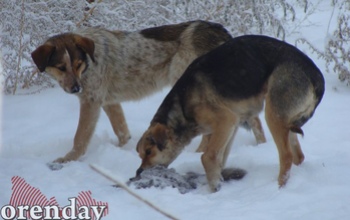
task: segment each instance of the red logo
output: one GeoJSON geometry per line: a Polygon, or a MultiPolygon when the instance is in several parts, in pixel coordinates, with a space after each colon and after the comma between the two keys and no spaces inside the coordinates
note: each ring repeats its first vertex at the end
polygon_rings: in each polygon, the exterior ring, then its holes
{"type": "Polygon", "coordinates": [[[0,215],[4,220],[11,219],[51,219],[85,219],[98,220],[107,215],[108,213],[108,203],[99,201],[92,198],[91,191],[83,191],[79,193],[77,197],[68,198],[69,205],[62,207],[60,207],[55,197],[48,199],[39,189],[34,187],[29,184],[22,178],[17,176],[11,178],[12,184],[12,195],[9,204],[2,207],[1,210],[0,215]]]}

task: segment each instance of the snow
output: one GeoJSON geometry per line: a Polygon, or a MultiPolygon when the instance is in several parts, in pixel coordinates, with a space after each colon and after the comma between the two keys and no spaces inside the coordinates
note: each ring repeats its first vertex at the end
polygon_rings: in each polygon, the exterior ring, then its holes
{"type": "MultiPolygon", "coordinates": [[[[299,138],[305,157],[304,163],[298,167],[293,165],[287,185],[278,189],[277,179],[279,168],[277,150],[264,120],[262,120],[268,143],[256,145],[253,134],[243,129],[238,130],[226,167],[240,167],[248,172],[242,180],[225,182],[218,193],[210,193],[206,184],[182,195],[175,187],[137,189],[131,185],[133,191],[180,219],[235,219],[246,220],[261,219],[272,220],[276,219],[341,220],[350,219],[350,172],[350,142],[349,135],[350,89],[338,81],[336,74],[324,72],[326,83],[326,91],[323,99],[314,116],[303,128],[306,137],[299,138]]],[[[48,168],[47,164],[66,153],[71,149],[79,114],[79,104],[77,98],[57,87],[32,95],[3,96],[2,137],[0,164],[0,208],[9,203],[12,191],[11,177],[18,176],[24,178],[26,182],[42,191],[48,198],[55,197],[61,206],[67,205],[69,197],[77,196],[79,192],[91,190],[93,199],[109,203],[109,214],[102,219],[165,219],[165,217],[136,199],[120,188],[112,187],[113,183],[91,169],[89,164],[95,164],[108,170],[126,183],[134,175],[141,162],[135,149],[137,141],[148,126],[151,119],[169,88],[137,102],[122,103],[132,137],[123,148],[117,147],[117,141],[106,115],[102,112],[95,132],[85,155],[78,161],[65,164],[62,169],[53,171],[48,168]]],[[[188,172],[205,173],[200,161],[200,153],[194,153],[201,139],[196,138],[170,166],[183,176],[188,172]]],[[[320,24],[305,28],[301,33],[322,49],[327,32],[330,11],[324,10],[313,18],[320,24]]],[[[303,48],[304,52],[311,56],[322,70],[326,70],[323,63],[307,48],[303,48]]],[[[293,36],[286,40],[293,43],[293,36]]]]}

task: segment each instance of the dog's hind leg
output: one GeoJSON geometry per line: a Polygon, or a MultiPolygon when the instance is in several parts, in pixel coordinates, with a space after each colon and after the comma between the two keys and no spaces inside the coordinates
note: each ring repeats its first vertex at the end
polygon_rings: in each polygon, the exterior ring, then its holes
{"type": "Polygon", "coordinates": [[[258,116],[257,116],[250,118],[248,121],[248,123],[252,130],[256,139],[257,143],[257,144],[266,143],[266,139],[265,136],[261,123],[261,121],[258,116]]]}
{"type": "Polygon", "coordinates": [[[111,124],[114,131],[114,132],[118,138],[119,142],[119,146],[122,146],[126,144],[130,138],[130,134],[124,115],[122,107],[119,102],[118,104],[104,105],[103,108],[109,118],[111,124]]]}
{"type": "Polygon", "coordinates": [[[289,141],[291,148],[293,156],[293,163],[296,165],[300,165],[304,160],[304,155],[303,153],[296,133],[290,131],[289,136],[289,141]]]}
{"type": "Polygon", "coordinates": [[[295,133],[303,134],[301,127],[312,117],[318,102],[320,94],[316,94],[315,89],[309,74],[306,72],[313,71],[318,71],[302,62],[300,63],[286,62],[276,67],[275,68],[268,81],[268,91],[266,95],[265,113],[267,122],[278,149],[280,158],[280,167],[279,182],[280,186],[285,185],[287,181],[289,172],[292,162],[299,164],[303,161],[304,157],[299,144],[297,137],[295,133]]]}
{"type": "Polygon", "coordinates": [[[292,152],[290,146],[289,135],[290,129],[284,119],[280,117],[278,113],[273,110],[271,102],[269,98],[266,99],[265,115],[266,121],[274,140],[278,150],[280,163],[280,170],[279,174],[278,181],[280,187],[284,186],[287,182],[289,177],[289,172],[291,168],[292,164],[293,158],[292,152]]]}
{"type": "Polygon", "coordinates": [[[76,160],[85,153],[88,145],[95,129],[98,119],[100,111],[101,106],[97,103],[85,102],[81,102],[80,109],[80,113],[78,127],[74,139],[74,144],[73,149],[64,156],[64,157],[56,159],[54,162],[59,163],[63,163],[71,161],[76,160]]]}
{"type": "Polygon", "coordinates": [[[216,109],[215,112],[207,108],[202,108],[200,114],[203,116],[202,121],[210,126],[212,131],[206,150],[201,158],[206,174],[209,186],[212,192],[217,192],[220,188],[220,183],[222,178],[221,174],[226,158],[228,151],[226,149],[234,133],[239,122],[239,118],[229,110],[225,108],[220,110],[216,109]]]}

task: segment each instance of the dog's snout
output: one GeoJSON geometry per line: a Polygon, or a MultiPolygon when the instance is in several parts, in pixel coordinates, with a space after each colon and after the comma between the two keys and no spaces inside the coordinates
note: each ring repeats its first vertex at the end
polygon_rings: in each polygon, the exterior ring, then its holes
{"type": "Polygon", "coordinates": [[[78,84],[75,84],[71,89],[71,93],[76,93],[80,92],[81,88],[78,84]]]}
{"type": "Polygon", "coordinates": [[[144,170],[144,169],[140,167],[141,168],[137,169],[136,174],[136,176],[139,176],[144,170]]]}

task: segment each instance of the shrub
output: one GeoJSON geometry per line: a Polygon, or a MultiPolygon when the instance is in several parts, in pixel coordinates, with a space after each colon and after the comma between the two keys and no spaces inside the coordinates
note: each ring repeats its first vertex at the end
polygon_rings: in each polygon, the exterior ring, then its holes
{"type": "MultiPolygon", "coordinates": [[[[3,56],[3,69],[2,74],[4,78],[3,87],[6,93],[15,93],[17,88],[29,88],[34,87],[38,91],[55,85],[46,74],[38,73],[31,59],[30,53],[49,36],[64,32],[71,31],[80,26],[103,26],[109,29],[117,29],[130,31],[160,25],[200,19],[214,21],[222,24],[235,36],[245,34],[263,34],[285,39],[287,32],[285,27],[296,20],[296,10],[308,13],[313,6],[309,0],[223,0],[219,1],[213,0],[200,1],[182,0],[147,0],[143,1],[135,0],[89,0],[83,1],[67,0],[63,1],[49,0],[1,0],[0,5],[0,17],[1,21],[0,28],[0,45],[3,56]]],[[[339,39],[349,39],[349,28],[347,23],[348,15],[344,15],[340,27],[339,39]]],[[[330,44],[330,50],[337,54],[343,52],[343,42],[335,41],[330,44]]],[[[345,67],[337,64],[338,72],[345,67]]]]}

